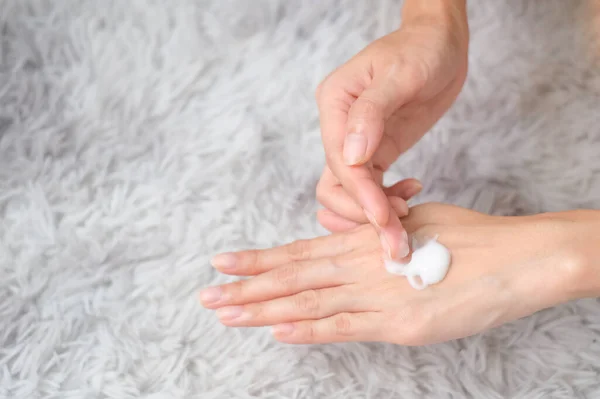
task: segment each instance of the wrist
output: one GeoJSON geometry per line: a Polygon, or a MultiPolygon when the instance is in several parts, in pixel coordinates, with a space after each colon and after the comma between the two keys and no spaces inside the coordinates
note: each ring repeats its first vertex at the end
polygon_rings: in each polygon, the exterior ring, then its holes
{"type": "Polygon", "coordinates": [[[402,8],[401,15],[403,23],[409,23],[412,21],[424,19],[434,19],[440,23],[459,25],[466,25],[467,21],[467,13],[466,0],[406,0],[402,8]]]}
{"type": "Polygon", "coordinates": [[[469,35],[466,0],[406,0],[402,8],[401,17],[403,26],[430,24],[444,27],[461,42],[468,43],[469,35]]]}
{"type": "Polygon", "coordinates": [[[540,215],[541,218],[550,218],[556,222],[555,226],[561,237],[557,249],[562,255],[562,263],[559,267],[563,281],[559,286],[559,292],[556,293],[565,301],[593,297],[600,297],[600,211],[594,210],[575,210],[573,211],[559,212],[540,215]]]}

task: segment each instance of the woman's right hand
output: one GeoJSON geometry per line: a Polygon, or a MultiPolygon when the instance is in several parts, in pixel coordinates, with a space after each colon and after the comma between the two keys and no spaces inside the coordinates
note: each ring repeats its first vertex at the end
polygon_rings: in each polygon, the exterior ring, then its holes
{"type": "Polygon", "coordinates": [[[464,0],[407,0],[404,5],[402,25],[400,29],[374,42],[326,78],[319,87],[316,94],[320,115],[322,138],[328,162],[317,188],[317,198],[326,209],[318,214],[319,222],[330,231],[342,231],[370,222],[377,227],[384,249],[390,258],[397,259],[408,255],[409,249],[405,231],[396,215],[404,216],[407,208],[404,198],[412,196],[420,190],[419,182],[407,179],[387,188],[382,187],[384,173],[400,155],[415,144],[438,120],[449,108],[461,90],[467,70],[468,30],[464,0]]]}

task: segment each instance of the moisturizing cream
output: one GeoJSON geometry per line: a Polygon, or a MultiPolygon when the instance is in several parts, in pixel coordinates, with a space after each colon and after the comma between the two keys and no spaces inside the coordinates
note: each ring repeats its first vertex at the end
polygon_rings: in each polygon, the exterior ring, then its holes
{"type": "Polygon", "coordinates": [[[415,249],[410,262],[406,264],[385,260],[385,267],[389,273],[406,276],[407,280],[413,288],[420,290],[424,289],[430,285],[441,282],[445,277],[448,271],[451,261],[451,255],[449,250],[435,239],[430,239],[423,245],[415,249]]]}

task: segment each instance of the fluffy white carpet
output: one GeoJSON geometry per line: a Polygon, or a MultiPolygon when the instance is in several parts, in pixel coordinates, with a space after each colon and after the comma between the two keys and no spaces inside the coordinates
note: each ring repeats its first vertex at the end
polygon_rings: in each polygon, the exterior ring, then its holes
{"type": "MultiPolygon", "coordinates": [[[[200,287],[226,280],[209,267],[209,256],[221,250],[268,246],[323,233],[316,224],[314,190],[323,163],[313,91],[320,79],[372,40],[398,26],[399,1],[169,0],[93,1],[1,0],[0,9],[0,398],[463,398],[600,398],[600,302],[592,300],[569,304],[471,338],[431,347],[408,348],[382,344],[291,346],[275,343],[266,329],[227,330],[197,304],[195,294],[200,287]]],[[[417,176],[427,185],[418,201],[446,201],[498,214],[517,214],[581,207],[600,207],[600,69],[593,64],[589,1],[537,0],[509,1],[470,1],[472,36],[470,75],[464,91],[450,113],[394,168],[394,177],[417,176]]]]}

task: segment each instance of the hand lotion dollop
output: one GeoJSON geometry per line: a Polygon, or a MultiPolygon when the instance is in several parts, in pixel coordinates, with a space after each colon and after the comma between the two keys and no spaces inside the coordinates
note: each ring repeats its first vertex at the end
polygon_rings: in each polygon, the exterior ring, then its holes
{"type": "Polygon", "coordinates": [[[445,277],[448,271],[451,261],[451,255],[449,250],[435,239],[430,239],[423,245],[414,250],[410,263],[404,264],[388,260],[385,261],[385,266],[387,271],[393,274],[406,276],[408,281],[413,288],[420,290],[424,289],[430,285],[441,282],[445,277]]]}

